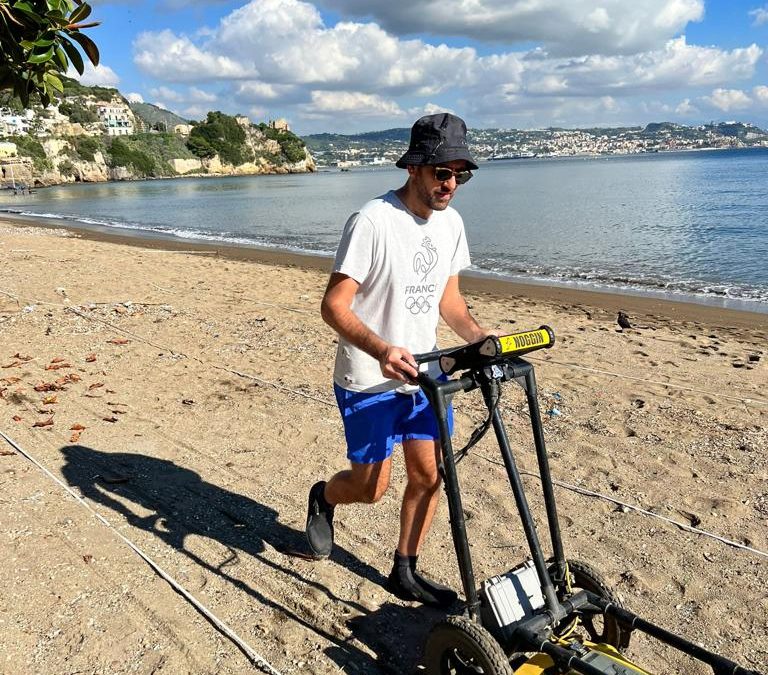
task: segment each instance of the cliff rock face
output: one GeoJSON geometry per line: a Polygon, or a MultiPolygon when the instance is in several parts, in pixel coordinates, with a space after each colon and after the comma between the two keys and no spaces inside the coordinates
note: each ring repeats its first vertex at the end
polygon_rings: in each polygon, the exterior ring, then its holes
{"type": "Polygon", "coordinates": [[[306,146],[297,152],[294,144],[291,159],[304,155],[299,161],[290,162],[280,143],[243,118],[242,126],[245,133],[240,156],[249,157],[250,161],[234,164],[222,160],[218,154],[205,158],[195,157],[185,144],[185,136],[165,136],[167,143],[163,146],[162,137],[153,134],[125,135],[111,141],[100,134],[86,133],[80,124],[67,125],[68,136],[50,135],[40,139],[36,157],[12,156],[0,160],[3,169],[0,184],[11,185],[12,181],[22,185],[41,186],[78,182],[97,182],[145,179],[149,174],[154,178],[212,175],[216,176],[274,174],[314,172],[316,168],[315,161],[306,146]],[[151,167],[139,172],[134,165],[141,165],[141,158],[151,167]],[[173,152],[183,156],[173,157],[173,152]],[[165,148],[162,152],[157,149],[161,146],[165,148]]]}
{"type": "Polygon", "coordinates": [[[192,173],[198,173],[202,171],[203,167],[202,163],[200,159],[170,159],[169,163],[175,172],[180,175],[192,173]]]}
{"type": "Polygon", "coordinates": [[[314,160],[307,150],[306,159],[292,164],[274,164],[263,158],[259,158],[258,160],[237,165],[222,163],[218,156],[202,160],[203,173],[210,175],[246,175],[279,174],[314,172],[316,168],[314,160]]]}
{"type": "MultiPolygon", "coordinates": [[[[120,180],[137,180],[145,178],[128,166],[109,166],[102,152],[96,150],[93,161],[83,160],[77,156],[68,139],[45,139],[42,143],[49,161],[45,167],[35,166],[29,158],[21,157],[5,161],[2,183],[10,184],[12,175],[17,183],[33,186],[47,186],[78,182],[102,182],[120,180]]],[[[293,163],[281,163],[271,162],[262,156],[253,161],[237,165],[223,163],[217,155],[207,159],[178,158],[167,160],[170,171],[155,178],[186,176],[209,175],[223,176],[230,175],[253,175],[315,172],[316,166],[313,158],[307,150],[304,160],[293,163]]],[[[277,146],[277,153],[271,146],[266,152],[276,155],[280,152],[277,146]]],[[[274,141],[266,140],[266,144],[278,144],[274,141]]]]}

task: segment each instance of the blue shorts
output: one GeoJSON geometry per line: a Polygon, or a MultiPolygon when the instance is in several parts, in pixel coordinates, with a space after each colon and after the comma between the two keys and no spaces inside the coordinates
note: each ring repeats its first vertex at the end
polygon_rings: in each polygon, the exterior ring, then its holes
{"type": "MultiPolygon", "coordinates": [[[[347,446],[347,457],[351,462],[366,464],[383,461],[391,455],[395,444],[408,440],[439,440],[437,420],[432,408],[423,392],[419,390],[412,394],[402,394],[393,390],[375,394],[345,390],[334,383],[334,391],[343,421],[347,446]]],[[[449,432],[453,433],[453,410],[448,405],[448,420],[449,432]]]]}

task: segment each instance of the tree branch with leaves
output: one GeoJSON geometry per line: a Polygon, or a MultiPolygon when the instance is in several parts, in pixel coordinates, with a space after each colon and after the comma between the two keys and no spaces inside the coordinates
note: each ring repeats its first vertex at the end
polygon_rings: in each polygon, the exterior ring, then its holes
{"type": "Polygon", "coordinates": [[[44,106],[64,90],[60,75],[66,74],[70,63],[81,76],[84,71],[84,62],[80,49],[95,67],[99,62],[99,52],[95,43],[81,31],[98,26],[99,22],[85,22],[93,10],[88,3],[79,0],[0,0],[0,89],[11,89],[25,107],[29,104],[30,96],[37,94],[44,106]]]}

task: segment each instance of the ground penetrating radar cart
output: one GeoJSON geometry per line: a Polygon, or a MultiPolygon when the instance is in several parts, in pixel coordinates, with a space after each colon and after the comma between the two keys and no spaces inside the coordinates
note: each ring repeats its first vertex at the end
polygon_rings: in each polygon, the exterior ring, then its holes
{"type": "Polygon", "coordinates": [[[425,645],[424,662],[429,675],[553,675],[561,673],[582,673],[586,675],[650,675],[650,672],[630,662],[620,653],[628,646],[632,630],[638,630],[710,666],[715,675],[760,675],[636,615],[624,608],[597,571],[587,564],[565,558],[538,402],[533,366],[520,355],[553,345],[556,337],[548,326],[539,329],[500,337],[491,336],[479,342],[460,347],[416,355],[417,363],[437,361],[444,376],[461,373],[453,379],[435,379],[422,372],[417,380],[435,411],[440,431],[441,467],[450,514],[451,530],[466,602],[463,615],[450,616],[434,626],[425,645]],[[529,560],[481,583],[478,591],[474,575],[456,465],[492,426],[494,430],[531,556],[529,560]],[[502,386],[509,381],[517,382],[526,394],[553,556],[545,558],[499,408],[502,386]],[[448,404],[454,393],[480,389],[489,415],[461,450],[453,450],[447,416],[448,404]]]}

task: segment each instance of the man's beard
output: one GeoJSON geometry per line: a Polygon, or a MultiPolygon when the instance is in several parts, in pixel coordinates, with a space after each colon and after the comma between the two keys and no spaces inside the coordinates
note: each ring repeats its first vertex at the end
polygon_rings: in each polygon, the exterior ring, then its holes
{"type": "Polygon", "coordinates": [[[418,187],[418,195],[423,204],[434,211],[442,211],[447,208],[452,198],[452,194],[450,192],[446,193],[451,195],[450,199],[442,200],[438,198],[439,190],[437,194],[421,182],[418,187]]]}

